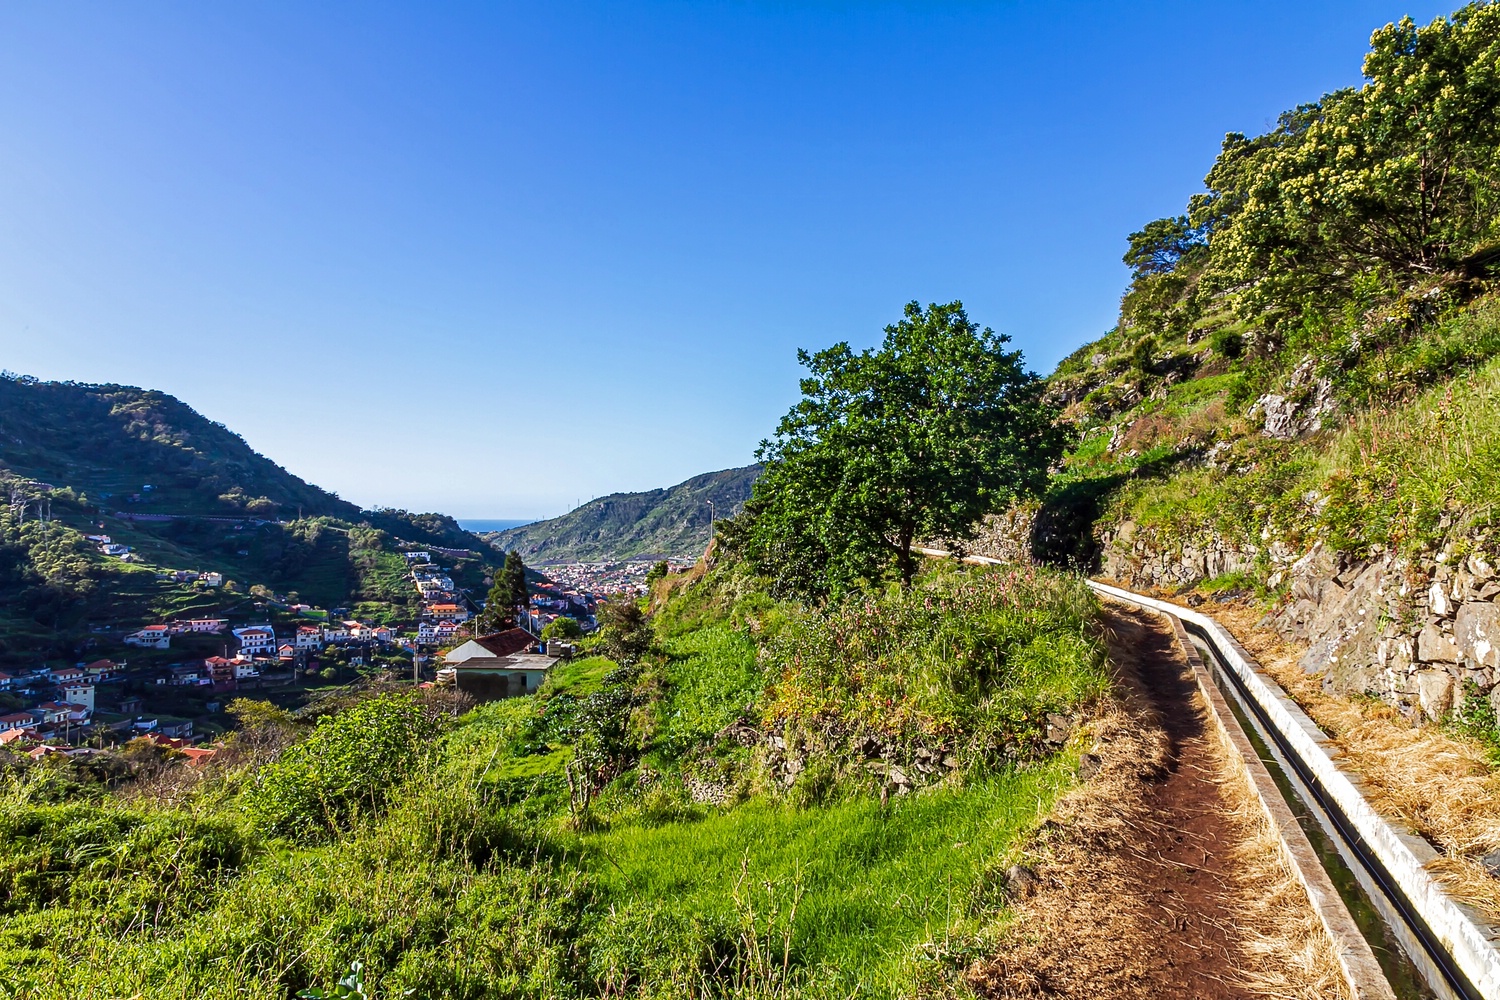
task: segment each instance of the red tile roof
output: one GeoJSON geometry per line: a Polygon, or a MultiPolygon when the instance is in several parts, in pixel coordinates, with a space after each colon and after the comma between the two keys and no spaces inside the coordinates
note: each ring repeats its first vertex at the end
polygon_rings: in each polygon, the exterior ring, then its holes
{"type": "Polygon", "coordinates": [[[527,631],[518,627],[501,632],[477,637],[473,640],[495,656],[509,656],[524,651],[535,643],[536,639],[527,631]]]}

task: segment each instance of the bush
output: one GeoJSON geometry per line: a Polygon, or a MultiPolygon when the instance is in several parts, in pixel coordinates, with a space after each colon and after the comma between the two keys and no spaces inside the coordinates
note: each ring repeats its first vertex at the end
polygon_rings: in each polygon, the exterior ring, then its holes
{"type": "Polygon", "coordinates": [[[1211,343],[1214,351],[1219,356],[1232,360],[1240,358],[1244,352],[1244,339],[1241,333],[1229,327],[1220,327],[1213,335],[1211,343]]]}
{"type": "Polygon", "coordinates": [[[429,753],[442,727],[441,716],[428,715],[410,695],[386,695],[364,702],[320,723],[306,740],[287,749],[278,760],[261,769],[245,799],[248,809],[271,834],[315,838],[346,828],[361,812],[378,812],[393,788],[429,753]]]}

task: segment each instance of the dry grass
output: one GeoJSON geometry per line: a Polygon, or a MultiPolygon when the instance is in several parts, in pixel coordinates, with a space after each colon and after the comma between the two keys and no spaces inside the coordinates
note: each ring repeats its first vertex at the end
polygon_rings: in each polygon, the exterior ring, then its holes
{"type": "Polygon", "coordinates": [[[1481,911],[1489,920],[1500,922],[1500,884],[1477,859],[1489,851],[1500,849],[1500,775],[1489,765],[1481,747],[1431,724],[1414,725],[1385,703],[1344,698],[1324,691],[1319,680],[1302,672],[1297,662],[1304,650],[1261,623],[1263,611],[1247,605],[1214,606],[1212,612],[1259,661],[1262,666],[1332,739],[1345,756],[1341,764],[1364,780],[1371,803],[1383,813],[1400,818],[1438,849],[1442,856],[1427,867],[1452,895],[1481,911]]]}
{"type": "Polygon", "coordinates": [[[1223,997],[1348,998],[1335,950],[1281,850],[1281,844],[1243,775],[1243,763],[1210,732],[1180,749],[1181,759],[1174,763],[1172,745],[1148,696],[1127,665],[1117,685],[1117,699],[1104,706],[1088,730],[1101,763],[1097,776],[1061,799],[1021,859],[1038,873],[1042,887],[1018,906],[1016,920],[1004,931],[997,955],[970,968],[967,981],[980,995],[1010,998],[1223,997]],[[1207,898],[1174,881],[1171,858],[1161,845],[1200,838],[1204,870],[1213,869],[1207,898]],[[1177,810],[1162,807],[1161,794],[1173,769],[1188,772],[1205,796],[1177,810]],[[1189,832],[1186,825],[1206,810],[1214,817],[1210,831],[1189,832]]]}

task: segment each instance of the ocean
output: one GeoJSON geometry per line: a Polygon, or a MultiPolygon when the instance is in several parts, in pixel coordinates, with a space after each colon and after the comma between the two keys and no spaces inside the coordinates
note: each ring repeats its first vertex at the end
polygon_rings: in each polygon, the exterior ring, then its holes
{"type": "Polygon", "coordinates": [[[461,519],[457,521],[463,529],[477,533],[499,531],[532,523],[538,519],[461,519]]]}

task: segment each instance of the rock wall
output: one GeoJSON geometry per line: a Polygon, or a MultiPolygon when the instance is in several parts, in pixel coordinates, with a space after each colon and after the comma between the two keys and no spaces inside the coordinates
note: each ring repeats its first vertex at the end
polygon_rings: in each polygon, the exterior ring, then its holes
{"type": "Polygon", "coordinates": [[[1365,556],[1331,552],[1319,542],[1301,555],[1275,540],[1260,548],[1213,541],[1164,545],[1127,523],[1103,535],[1103,575],[1138,588],[1188,589],[1224,573],[1244,573],[1272,588],[1286,588],[1284,605],[1268,619],[1283,635],[1303,641],[1309,647],[1300,664],[1307,673],[1322,676],[1326,687],[1339,693],[1375,695],[1410,715],[1438,719],[1473,695],[1484,696],[1500,715],[1500,573],[1486,551],[1484,535],[1456,539],[1431,558],[1413,560],[1388,551],[1374,551],[1365,556]]]}

